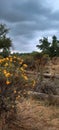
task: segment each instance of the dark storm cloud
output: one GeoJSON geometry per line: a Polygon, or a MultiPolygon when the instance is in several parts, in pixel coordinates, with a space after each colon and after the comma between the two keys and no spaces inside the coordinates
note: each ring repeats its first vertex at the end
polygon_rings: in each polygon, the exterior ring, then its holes
{"type": "Polygon", "coordinates": [[[43,6],[42,5],[41,1],[42,2],[41,0],[39,1],[40,0],[35,1],[37,0],[19,0],[21,1],[17,0],[12,0],[8,1],[8,0],[3,1],[5,0],[0,0],[0,16],[1,18],[10,22],[15,22],[26,21],[30,20],[28,21],[35,20],[36,19],[36,15],[41,16],[39,15],[44,15],[42,16],[47,15],[48,15],[48,12],[50,12],[50,9],[46,8],[43,6]]]}
{"type": "Polygon", "coordinates": [[[20,0],[0,0],[0,19],[1,23],[3,21],[9,26],[11,31],[10,32],[10,36],[12,36],[13,40],[13,41],[17,41],[17,43],[16,48],[18,44],[18,49],[19,47],[19,45],[22,44],[21,46],[25,44],[28,44],[30,47],[31,42],[27,42],[32,40],[34,41],[36,33],[39,32],[39,34],[46,31],[48,34],[48,30],[49,31],[55,30],[58,31],[59,25],[59,19],[58,14],[59,16],[59,11],[57,11],[53,12],[53,8],[51,8],[47,2],[47,0],[20,0]],[[23,39],[25,40],[22,40],[23,39]]]}

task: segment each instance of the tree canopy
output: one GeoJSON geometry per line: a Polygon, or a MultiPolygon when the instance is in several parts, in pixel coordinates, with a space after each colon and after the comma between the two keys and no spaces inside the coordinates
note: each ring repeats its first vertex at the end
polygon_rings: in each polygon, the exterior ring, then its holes
{"type": "Polygon", "coordinates": [[[6,26],[5,24],[0,24],[0,50],[1,50],[2,48],[2,52],[0,51],[0,55],[1,54],[5,57],[9,55],[10,51],[10,47],[12,47],[12,43],[10,38],[6,36],[8,35],[7,34],[9,30],[6,26]]]}
{"type": "Polygon", "coordinates": [[[48,54],[50,57],[59,56],[59,40],[56,39],[58,38],[54,35],[52,38],[52,42],[50,42],[49,43],[48,38],[43,37],[45,38],[39,40],[39,45],[36,46],[41,50],[43,54],[48,54]]]}

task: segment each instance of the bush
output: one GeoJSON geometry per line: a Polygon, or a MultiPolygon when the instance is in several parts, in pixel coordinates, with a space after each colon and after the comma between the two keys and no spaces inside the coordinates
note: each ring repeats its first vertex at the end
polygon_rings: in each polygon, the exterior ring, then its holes
{"type": "Polygon", "coordinates": [[[39,86],[38,84],[37,91],[40,91],[41,93],[52,94],[56,95],[57,93],[56,87],[54,83],[50,81],[46,82],[42,81],[42,82],[39,86]]]}
{"type": "Polygon", "coordinates": [[[13,108],[15,108],[15,102],[16,98],[20,96],[19,94],[18,96],[17,85],[17,84],[21,86],[20,87],[21,89],[22,85],[27,83],[28,79],[26,75],[26,69],[27,65],[25,64],[23,64],[23,59],[22,59],[19,57],[14,56],[10,56],[5,58],[1,57],[0,58],[0,114],[4,112],[2,111],[8,111],[13,108]]]}

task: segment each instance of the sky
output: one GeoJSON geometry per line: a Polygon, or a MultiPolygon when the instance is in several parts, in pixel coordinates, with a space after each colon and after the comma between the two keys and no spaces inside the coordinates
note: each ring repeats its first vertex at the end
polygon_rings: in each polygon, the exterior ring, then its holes
{"type": "Polygon", "coordinates": [[[6,26],[10,29],[9,32],[8,36],[11,38],[14,48],[13,50],[17,52],[17,51],[22,53],[25,52],[25,53],[34,51],[38,51],[38,50],[36,46],[37,45],[39,44],[39,39],[41,39],[43,37],[48,37],[49,39],[54,35],[56,35],[58,39],[59,35],[59,1],[57,0],[53,1],[55,0],[0,0],[0,23],[5,24],[6,24],[6,26]]]}

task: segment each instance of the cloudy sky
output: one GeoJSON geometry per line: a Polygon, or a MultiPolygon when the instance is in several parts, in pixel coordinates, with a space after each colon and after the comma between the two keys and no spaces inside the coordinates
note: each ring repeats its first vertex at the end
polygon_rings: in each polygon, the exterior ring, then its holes
{"type": "Polygon", "coordinates": [[[51,36],[56,35],[58,38],[59,36],[59,1],[57,0],[53,1],[55,0],[0,0],[0,23],[6,24],[9,29],[10,27],[10,30],[9,35],[12,40],[13,46],[14,44],[14,49],[21,52],[30,52],[35,51],[37,50],[36,46],[39,42],[39,39],[43,37],[47,37],[51,38],[51,36]]]}

